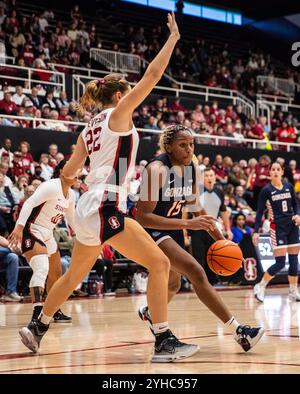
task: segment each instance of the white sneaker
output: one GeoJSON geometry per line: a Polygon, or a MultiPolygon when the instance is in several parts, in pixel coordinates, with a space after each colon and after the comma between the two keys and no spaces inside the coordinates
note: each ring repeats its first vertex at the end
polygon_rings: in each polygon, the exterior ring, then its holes
{"type": "Polygon", "coordinates": [[[3,300],[9,302],[18,302],[22,300],[24,298],[20,296],[19,297],[18,293],[14,292],[12,293],[6,294],[3,296],[3,300]]]}
{"type": "Polygon", "coordinates": [[[265,291],[265,285],[264,287],[261,283],[257,283],[254,287],[253,290],[255,298],[260,302],[262,302],[264,301],[265,291]]]}
{"type": "Polygon", "coordinates": [[[289,292],[289,296],[288,296],[291,302],[292,301],[300,302],[300,292],[299,294],[298,289],[295,290],[297,291],[293,290],[290,289],[289,292]]]}

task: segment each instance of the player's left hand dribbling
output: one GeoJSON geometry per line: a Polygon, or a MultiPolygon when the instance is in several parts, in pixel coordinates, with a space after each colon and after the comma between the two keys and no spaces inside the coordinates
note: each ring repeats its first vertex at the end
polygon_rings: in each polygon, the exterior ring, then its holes
{"type": "Polygon", "coordinates": [[[298,226],[300,226],[300,216],[298,215],[294,215],[292,218],[293,222],[298,226]]]}

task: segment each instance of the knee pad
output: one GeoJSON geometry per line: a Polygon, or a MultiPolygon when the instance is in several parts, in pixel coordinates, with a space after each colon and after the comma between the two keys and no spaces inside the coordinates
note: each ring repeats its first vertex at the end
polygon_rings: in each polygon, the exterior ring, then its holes
{"type": "Polygon", "coordinates": [[[30,281],[29,286],[30,288],[34,287],[38,287],[45,288],[45,284],[47,277],[49,269],[49,263],[48,256],[45,254],[40,254],[42,255],[37,255],[32,257],[29,263],[29,264],[33,271],[33,274],[30,281]]]}
{"type": "Polygon", "coordinates": [[[275,276],[279,271],[285,267],[285,256],[277,256],[279,257],[275,257],[275,259],[276,263],[271,266],[267,271],[271,276],[275,276]]]}
{"type": "Polygon", "coordinates": [[[298,276],[298,255],[293,255],[289,254],[288,259],[289,257],[289,273],[287,273],[291,276],[298,276]]]}

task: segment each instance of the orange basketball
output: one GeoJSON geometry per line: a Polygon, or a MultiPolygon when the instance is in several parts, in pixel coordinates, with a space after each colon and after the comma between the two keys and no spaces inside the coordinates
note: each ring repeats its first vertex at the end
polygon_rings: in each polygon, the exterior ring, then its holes
{"type": "Polygon", "coordinates": [[[229,276],[237,272],[241,268],[243,259],[242,251],[237,244],[227,240],[219,240],[210,246],[207,255],[207,262],[211,270],[218,275],[223,276],[229,276]]]}

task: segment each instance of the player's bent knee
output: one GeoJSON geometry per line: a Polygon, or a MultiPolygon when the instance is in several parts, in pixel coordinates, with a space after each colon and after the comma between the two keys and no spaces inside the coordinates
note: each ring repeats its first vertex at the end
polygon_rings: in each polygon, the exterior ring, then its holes
{"type": "Polygon", "coordinates": [[[30,288],[35,287],[39,287],[44,288],[48,273],[49,269],[49,263],[48,256],[44,254],[40,255],[37,255],[32,257],[29,263],[29,264],[33,271],[33,274],[30,281],[29,286],[30,288]]]}
{"type": "Polygon", "coordinates": [[[160,253],[156,255],[151,255],[151,264],[148,268],[149,272],[153,272],[159,273],[168,274],[170,270],[170,263],[169,259],[165,254],[161,253],[160,253]]]}

